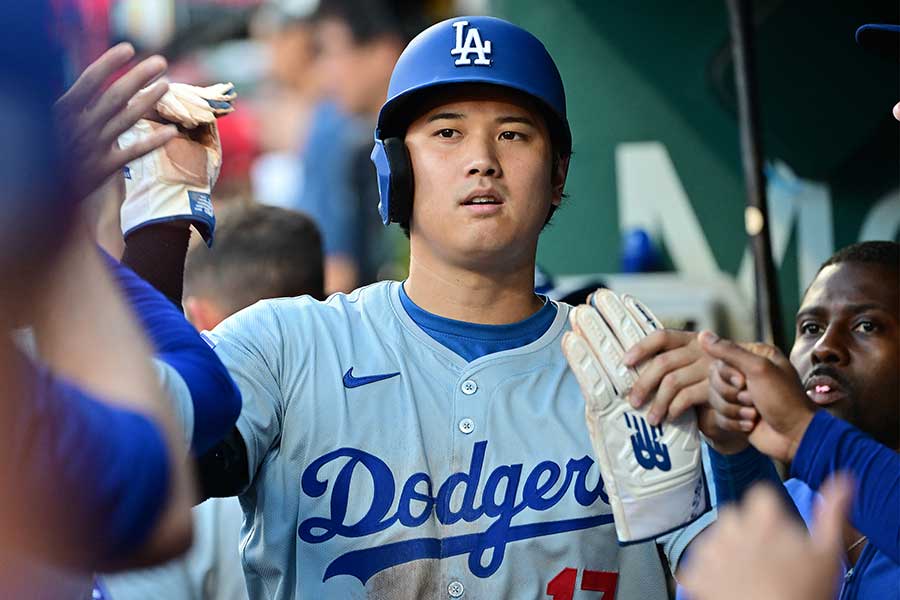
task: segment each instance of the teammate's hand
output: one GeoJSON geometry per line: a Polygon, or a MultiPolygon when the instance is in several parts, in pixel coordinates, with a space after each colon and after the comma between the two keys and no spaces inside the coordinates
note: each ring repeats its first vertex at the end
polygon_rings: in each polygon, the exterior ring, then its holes
{"type": "Polygon", "coordinates": [[[128,163],[164,144],[176,134],[175,126],[162,127],[137,144],[126,149],[119,148],[115,143],[119,135],[133,126],[168,91],[168,83],[162,80],[149,84],[164,72],[167,65],[162,56],[151,56],[130,69],[107,88],[103,89],[107,80],[130,61],[134,54],[133,46],[122,43],[108,50],[85,70],[71,87],[56,103],[54,116],[61,136],[61,149],[73,162],[70,175],[73,179],[70,186],[77,199],[82,199],[128,163]]]}
{"type": "Polygon", "coordinates": [[[701,424],[701,428],[708,442],[721,454],[735,454],[745,449],[749,444],[748,435],[755,425],[758,414],[753,407],[743,404],[737,399],[739,394],[744,388],[744,379],[742,374],[721,361],[717,360],[710,365],[709,378],[709,391],[708,404],[698,408],[698,419],[701,424]]]}
{"type": "Polygon", "coordinates": [[[815,412],[813,405],[806,395],[796,372],[788,360],[777,348],[763,344],[754,344],[755,352],[748,350],[733,342],[722,339],[710,332],[702,332],[698,338],[705,353],[743,374],[747,388],[734,393],[722,386],[722,382],[713,380],[713,386],[724,401],[713,406],[722,415],[719,424],[728,430],[734,431],[735,414],[738,414],[736,430],[748,431],[747,420],[740,412],[752,405],[760,416],[749,431],[748,441],[762,452],[775,459],[787,462],[792,459],[815,412]]]}
{"type": "Polygon", "coordinates": [[[642,372],[628,394],[628,400],[636,409],[649,402],[648,422],[655,426],[667,418],[676,419],[691,407],[703,405],[707,402],[708,390],[707,378],[711,360],[700,347],[696,333],[665,329],[652,333],[639,342],[626,353],[624,360],[630,366],[642,365],[642,372]]]}
{"type": "Polygon", "coordinates": [[[692,544],[691,559],[678,581],[693,599],[704,600],[727,598],[731,600],[817,600],[834,597],[838,570],[843,548],[842,525],[850,503],[851,484],[839,476],[828,481],[823,489],[823,502],[818,505],[815,523],[811,536],[785,510],[781,498],[765,484],[752,488],[740,508],[728,507],[720,509],[718,520],[692,544]]]}

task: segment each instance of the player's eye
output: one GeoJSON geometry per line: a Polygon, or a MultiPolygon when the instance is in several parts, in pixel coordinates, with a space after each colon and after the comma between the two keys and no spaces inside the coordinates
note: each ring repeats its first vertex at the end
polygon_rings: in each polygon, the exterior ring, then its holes
{"type": "Polygon", "coordinates": [[[508,141],[523,140],[527,138],[524,133],[513,131],[505,131],[500,134],[500,139],[508,141]]]}
{"type": "Polygon", "coordinates": [[[800,323],[799,328],[800,333],[804,335],[817,335],[821,334],[822,330],[821,326],[818,323],[810,321],[805,321],[800,323]]]}
{"type": "Polygon", "coordinates": [[[862,333],[873,333],[878,330],[878,326],[873,321],[865,320],[860,322],[854,327],[854,331],[862,333]]]}
{"type": "Polygon", "coordinates": [[[453,138],[458,133],[456,130],[448,128],[438,130],[435,134],[436,136],[441,137],[447,139],[453,138]]]}

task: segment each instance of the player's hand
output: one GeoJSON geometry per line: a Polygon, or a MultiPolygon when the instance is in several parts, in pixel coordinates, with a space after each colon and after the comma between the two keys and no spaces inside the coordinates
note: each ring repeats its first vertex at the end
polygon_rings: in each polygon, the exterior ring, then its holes
{"type": "Polygon", "coordinates": [[[606,486],[619,540],[624,542],[656,536],[693,520],[707,508],[700,448],[700,437],[694,412],[688,411],[664,426],[647,426],[647,408],[635,409],[624,398],[626,390],[631,389],[643,366],[629,367],[622,361],[625,352],[661,326],[649,309],[630,296],[620,298],[610,290],[601,289],[591,295],[587,304],[576,307],[569,313],[572,330],[563,336],[562,349],[582,391],[585,402],[586,423],[601,474],[606,486]]]}
{"type": "Polygon", "coordinates": [[[186,129],[193,129],[199,126],[214,124],[217,118],[233,112],[234,108],[232,103],[237,96],[232,83],[220,83],[205,87],[200,87],[182,83],[171,83],[168,92],[157,102],[155,109],[161,120],[175,123],[186,129]]]}
{"type": "Polygon", "coordinates": [[[720,510],[717,521],[692,544],[691,559],[678,581],[693,599],[704,600],[727,598],[731,600],[817,600],[834,597],[838,570],[843,549],[842,526],[850,503],[851,485],[846,479],[839,476],[828,481],[823,489],[823,502],[818,505],[814,528],[811,536],[785,510],[780,497],[765,484],[752,488],[740,508],[726,507],[720,510]]]}
{"type": "MultiPolygon", "coordinates": [[[[218,176],[222,158],[221,146],[215,122],[189,130],[179,129],[178,134],[163,146],[128,164],[125,176],[126,196],[120,210],[121,233],[126,236],[144,227],[162,222],[174,222],[194,225],[208,245],[212,245],[215,227],[215,216],[210,194],[218,176]]],[[[140,144],[165,125],[143,118],[120,137],[119,143],[124,149],[140,144]]]]}
{"type": "Polygon", "coordinates": [[[726,366],[739,371],[746,381],[746,388],[735,393],[728,392],[719,382],[713,381],[713,387],[726,401],[715,406],[717,413],[721,411],[722,417],[720,424],[733,431],[736,413],[738,422],[737,431],[748,431],[747,420],[740,412],[752,405],[760,416],[749,431],[748,441],[760,451],[775,459],[787,462],[792,459],[815,412],[814,408],[804,391],[798,375],[788,360],[777,348],[763,344],[754,344],[755,352],[750,351],[731,341],[722,339],[710,332],[704,332],[698,337],[703,350],[713,358],[721,361],[726,366]]]}
{"type": "Polygon", "coordinates": [[[177,133],[174,126],[161,128],[139,143],[124,150],[115,145],[119,135],[133,126],[168,91],[168,83],[161,80],[151,83],[165,72],[166,60],[160,56],[151,56],[130,69],[107,88],[103,88],[108,79],[127,64],[135,54],[130,44],[120,44],[107,51],[84,71],[72,86],[57,102],[54,108],[54,114],[61,137],[61,150],[72,160],[71,177],[71,189],[78,199],[82,199],[131,161],[163,145],[177,133]]]}

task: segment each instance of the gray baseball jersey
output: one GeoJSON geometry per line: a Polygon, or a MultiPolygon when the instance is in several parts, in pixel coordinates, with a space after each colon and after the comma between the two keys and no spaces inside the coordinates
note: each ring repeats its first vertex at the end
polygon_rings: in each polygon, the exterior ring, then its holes
{"type": "MultiPolygon", "coordinates": [[[[465,598],[472,599],[522,598],[651,600],[667,598],[663,565],[653,542],[620,547],[584,421],[584,401],[559,347],[570,307],[560,303],[554,322],[543,336],[528,345],[467,362],[431,338],[411,320],[400,303],[398,282],[383,282],[320,303],[307,297],[263,301],[232,316],[207,335],[241,389],[245,403],[237,425],[248,447],[251,486],[240,496],[246,519],[241,547],[250,598],[373,599],[465,598]]],[[[704,519],[670,537],[665,549],[673,564],[689,539],[707,523],[704,519]]]]}

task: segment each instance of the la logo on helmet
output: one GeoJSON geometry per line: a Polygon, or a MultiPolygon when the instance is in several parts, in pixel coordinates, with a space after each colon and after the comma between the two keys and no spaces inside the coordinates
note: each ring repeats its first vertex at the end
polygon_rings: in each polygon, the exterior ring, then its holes
{"type": "Polygon", "coordinates": [[[456,30],[456,45],[450,54],[454,56],[459,55],[459,58],[453,63],[457,66],[474,65],[491,65],[490,56],[492,49],[491,41],[482,41],[479,30],[475,27],[468,28],[464,43],[463,41],[463,34],[469,23],[468,21],[458,21],[451,24],[456,30]],[[478,55],[474,62],[469,57],[470,52],[478,55]]]}

